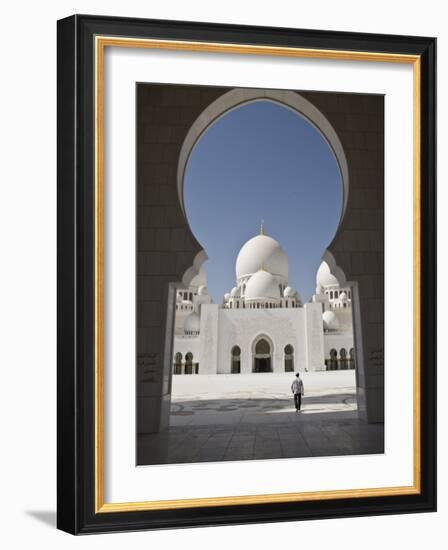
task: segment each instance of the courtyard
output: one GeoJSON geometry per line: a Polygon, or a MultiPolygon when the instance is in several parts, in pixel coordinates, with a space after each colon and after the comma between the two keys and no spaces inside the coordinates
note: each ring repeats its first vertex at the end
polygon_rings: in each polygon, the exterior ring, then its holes
{"type": "Polygon", "coordinates": [[[138,464],[167,464],[322,456],[331,456],[380,453],[384,453],[384,424],[368,424],[357,417],[355,370],[301,373],[305,389],[301,413],[295,411],[290,387],[295,373],[261,373],[245,375],[181,375],[173,377],[172,397],[169,429],[157,434],[146,434],[139,437],[139,448],[138,464]]]}

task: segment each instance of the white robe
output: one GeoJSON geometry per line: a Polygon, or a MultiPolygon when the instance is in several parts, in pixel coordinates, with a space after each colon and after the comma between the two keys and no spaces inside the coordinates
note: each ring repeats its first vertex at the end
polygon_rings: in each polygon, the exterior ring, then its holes
{"type": "Polygon", "coordinates": [[[302,379],[298,378],[295,378],[291,386],[292,393],[295,394],[299,394],[304,395],[304,387],[302,379]]]}

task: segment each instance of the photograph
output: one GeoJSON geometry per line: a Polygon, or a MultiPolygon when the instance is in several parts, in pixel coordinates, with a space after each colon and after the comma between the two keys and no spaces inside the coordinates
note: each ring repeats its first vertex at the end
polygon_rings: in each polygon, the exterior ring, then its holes
{"type": "Polygon", "coordinates": [[[137,465],[146,465],[375,454],[384,453],[384,95],[141,83],[136,83],[137,195],[137,286],[137,465]],[[375,373],[375,384],[366,384],[366,371],[375,373]],[[347,194],[349,166],[351,193],[347,194]]]}
{"type": "Polygon", "coordinates": [[[435,38],[420,37],[100,16],[76,15],[58,21],[58,527],[73,534],[132,530],[239,524],[430,511],[435,509],[435,122],[435,38]]]}

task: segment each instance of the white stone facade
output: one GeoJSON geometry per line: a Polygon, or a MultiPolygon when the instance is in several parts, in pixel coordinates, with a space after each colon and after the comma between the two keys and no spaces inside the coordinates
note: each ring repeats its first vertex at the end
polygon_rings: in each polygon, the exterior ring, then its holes
{"type": "Polygon", "coordinates": [[[265,235],[262,227],[259,235],[246,242],[238,255],[236,266],[236,286],[224,295],[222,304],[214,304],[207,292],[205,272],[201,270],[188,289],[178,289],[177,294],[173,364],[174,374],[245,374],[263,372],[315,371],[354,368],[354,353],[351,299],[351,290],[341,288],[336,278],[331,273],[324,261],[318,271],[316,292],[311,302],[303,304],[298,293],[288,285],[288,259],[277,241],[265,235]]]}

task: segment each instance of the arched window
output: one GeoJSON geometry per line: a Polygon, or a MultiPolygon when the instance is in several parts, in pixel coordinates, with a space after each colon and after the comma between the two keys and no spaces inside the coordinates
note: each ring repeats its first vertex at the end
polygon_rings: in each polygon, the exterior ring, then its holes
{"type": "Polygon", "coordinates": [[[178,374],[182,374],[182,354],[179,352],[177,352],[174,357],[174,365],[173,374],[178,375],[178,374]]]}
{"type": "Polygon", "coordinates": [[[231,353],[231,373],[234,374],[239,374],[241,370],[241,351],[240,347],[236,345],[232,348],[231,353]]]}
{"type": "Polygon", "coordinates": [[[329,351],[330,358],[326,360],[327,370],[336,370],[337,368],[337,350],[333,348],[329,351]]]}
{"type": "Polygon", "coordinates": [[[193,354],[190,352],[188,352],[185,356],[185,374],[193,374],[193,354]]]}
{"type": "Polygon", "coordinates": [[[340,357],[339,362],[339,368],[344,370],[348,368],[347,351],[345,348],[341,348],[339,353],[340,357]]]}
{"type": "Polygon", "coordinates": [[[285,372],[293,372],[294,370],[294,349],[292,345],[289,344],[285,346],[284,351],[284,358],[285,372]]]}
{"type": "Polygon", "coordinates": [[[348,366],[350,369],[354,369],[355,367],[355,357],[354,348],[351,348],[349,351],[349,362],[348,366]]]}

